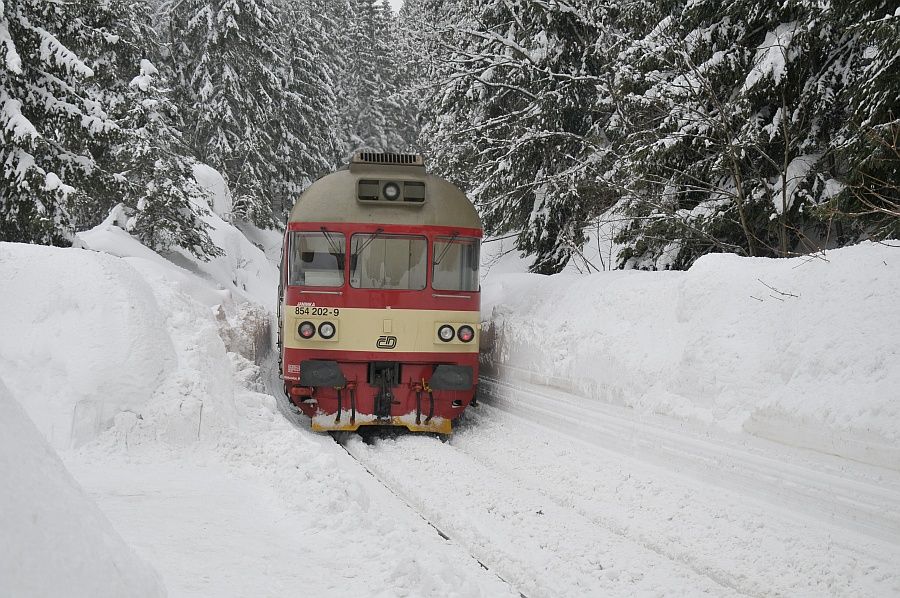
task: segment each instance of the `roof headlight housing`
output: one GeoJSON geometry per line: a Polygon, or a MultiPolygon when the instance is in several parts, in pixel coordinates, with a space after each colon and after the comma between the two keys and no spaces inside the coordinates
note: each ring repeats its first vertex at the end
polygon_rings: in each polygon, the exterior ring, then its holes
{"type": "Polygon", "coordinates": [[[395,201],[399,199],[401,194],[400,188],[398,184],[394,182],[389,182],[384,185],[382,191],[383,195],[386,200],[391,201],[395,201]]]}

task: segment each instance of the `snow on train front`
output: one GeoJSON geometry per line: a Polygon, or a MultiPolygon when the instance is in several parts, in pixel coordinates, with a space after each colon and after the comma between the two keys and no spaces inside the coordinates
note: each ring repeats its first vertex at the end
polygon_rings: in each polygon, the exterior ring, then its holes
{"type": "Polygon", "coordinates": [[[362,425],[394,425],[412,430],[450,434],[454,421],[474,399],[478,378],[479,310],[479,258],[482,226],[475,208],[462,192],[447,181],[426,173],[421,155],[362,152],[354,156],[349,167],[319,179],[298,198],[286,226],[279,292],[279,347],[285,392],[293,404],[312,419],[312,430],[355,430],[362,425]]]}

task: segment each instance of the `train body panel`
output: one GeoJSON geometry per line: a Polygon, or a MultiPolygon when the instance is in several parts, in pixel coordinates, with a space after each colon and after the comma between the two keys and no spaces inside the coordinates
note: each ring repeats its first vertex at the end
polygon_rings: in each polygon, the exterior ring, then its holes
{"type": "Polygon", "coordinates": [[[460,191],[447,182],[427,174],[418,156],[368,154],[355,158],[349,169],[330,174],[312,185],[296,203],[286,228],[279,302],[279,346],[285,391],[292,402],[312,420],[313,430],[353,430],[362,425],[400,425],[411,430],[451,433],[452,423],[473,400],[477,388],[480,305],[478,271],[481,225],[473,206],[460,191]]]}
{"type": "Polygon", "coordinates": [[[286,334],[283,341],[284,349],[331,351],[372,351],[376,350],[397,352],[446,353],[450,347],[461,353],[478,353],[478,312],[404,309],[349,308],[302,305],[289,306],[284,318],[286,334]],[[450,325],[457,329],[465,324],[475,331],[475,340],[464,342],[455,337],[446,341],[438,338],[438,329],[444,325],[450,325]],[[336,330],[328,340],[317,334],[311,339],[303,338],[299,332],[304,322],[310,322],[317,330],[325,323],[331,323],[336,330]]]}

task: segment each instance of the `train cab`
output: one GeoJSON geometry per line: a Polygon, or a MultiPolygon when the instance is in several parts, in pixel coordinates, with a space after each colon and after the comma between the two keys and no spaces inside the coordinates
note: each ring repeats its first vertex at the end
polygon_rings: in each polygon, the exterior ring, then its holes
{"type": "Polygon", "coordinates": [[[465,195],[449,182],[427,173],[421,155],[365,153],[355,155],[349,167],[319,179],[298,198],[286,226],[279,293],[279,349],[285,392],[293,404],[311,419],[312,430],[355,430],[362,425],[402,426],[411,430],[450,434],[453,422],[472,401],[477,388],[480,309],[479,264],[482,227],[477,212],[465,195]]]}

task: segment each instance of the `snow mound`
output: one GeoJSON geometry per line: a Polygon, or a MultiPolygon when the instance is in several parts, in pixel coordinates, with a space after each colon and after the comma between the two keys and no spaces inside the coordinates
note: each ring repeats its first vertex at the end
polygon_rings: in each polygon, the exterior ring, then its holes
{"type": "MultiPolygon", "coordinates": [[[[103,223],[90,230],[76,234],[82,247],[120,257],[137,258],[156,265],[171,278],[179,281],[183,288],[202,303],[211,307],[223,303],[230,309],[236,303],[252,301],[273,311],[275,305],[278,282],[277,258],[271,262],[266,253],[247,238],[238,228],[211,212],[202,218],[210,227],[210,236],[216,246],[224,250],[224,255],[205,262],[179,248],[161,255],[144,246],[119,226],[119,219],[114,211],[103,223]]],[[[254,230],[255,237],[266,242],[271,254],[277,256],[280,251],[280,232],[254,230]]]]}
{"type": "MultiPolygon", "coordinates": [[[[212,309],[197,300],[192,293],[186,292],[179,277],[172,278],[173,267],[161,268],[148,261],[126,259],[128,263],[146,280],[155,301],[166,316],[163,329],[169,337],[178,363],[156,387],[149,401],[138,411],[121,411],[112,428],[100,441],[101,445],[120,448],[134,454],[172,450],[177,451],[201,443],[214,445],[227,435],[240,427],[240,416],[235,407],[235,395],[231,375],[231,365],[225,343],[220,335],[222,324],[216,316],[224,313],[221,304],[212,309]]],[[[262,317],[256,308],[239,306],[236,311],[238,321],[244,313],[258,319],[262,317]]]]}
{"type": "Polygon", "coordinates": [[[215,286],[196,274],[176,265],[142,244],[122,228],[114,212],[105,222],[88,231],[77,234],[83,248],[101,252],[114,256],[125,258],[127,263],[138,264],[145,270],[154,269],[167,278],[178,283],[180,288],[199,302],[210,307],[223,305],[230,309],[234,308],[234,299],[231,292],[215,286]]]}
{"type": "Polygon", "coordinates": [[[231,219],[233,202],[232,195],[224,178],[217,170],[203,163],[195,163],[192,168],[193,175],[198,184],[208,192],[212,200],[211,210],[222,219],[231,219]]]}
{"type": "Polygon", "coordinates": [[[218,284],[219,288],[225,289],[245,299],[254,301],[270,310],[274,310],[277,298],[277,290],[279,277],[277,265],[271,262],[264,251],[252,243],[239,228],[223,220],[214,214],[209,214],[203,218],[211,226],[210,237],[216,245],[224,250],[225,255],[203,262],[183,252],[178,255],[167,255],[173,262],[218,284]]]}
{"type": "Polygon", "coordinates": [[[139,410],[177,364],[172,342],[165,331],[166,316],[162,313],[146,280],[124,261],[107,255],[80,250],[5,243],[0,245],[0,331],[0,376],[53,446],[59,449],[82,444],[109,426],[118,412],[139,410]]]}
{"type": "MultiPolygon", "coordinates": [[[[217,294],[192,275],[165,261],[147,256],[122,258],[91,251],[2,243],[0,247],[0,283],[7,291],[0,299],[0,375],[47,439],[59,450],[80,446],[105,434],[106,440],[132,446],[149,443],[178,449],[206,439],[214,442],[223,431],[238,427],[229,362],[220,330],[232,330],[231,324],[256,333],[248,341],[235,334],[233,349],[252,358],[268,350],[268,313],[253,304],[230,306],[230,321],[221,302],[212,309],[205,301],[215,301],[217,294]]],[[[118,249],[128,248],[125,231],[111,229],[102,233],[114,239],[118,249]]]]}
{"type": "Polygon", "coordinates": [[[237,221],[232,222],[231,206],[232,196],[222,175],[214,169],[204,164],[196,164],[193,168],[194,175],[199,184],[211,194],[212,206],[204,205],[199,207],[211,210],[202,218],[210,227],[210,236],[215,245],[224,250],[224,255],[203,263],[181,249],[165,256],[173,262],[218,284],[220,288],[236,293],[240,297],[249,299],[272,310],[275,306],[278,281],[278,261],[280,257],[281,232],[261,230],[248,223],[237,221]]]}
{"type": "Polygon", "coordinates": [[[703,257],[687,272],[606,271],[589,276],[509,274],[489,278],[485,285],[483,312],[490,316],[485,341],[492,346],[487,364],[514,381],[517,377],[554,385],[595,399],[737,432],[746,432],[879,465],[900,468],[900,321],[896,298],[900,292],[900,252],[895,248],[870,243],[815,256],[778,260],[717,254],[703,257]]]}
{"type": "Polygon", "coordinates": [[[0,381],[0,469],[3,473],[3,482],[0,486],[0,576],[0,596],[61,596],[103,598],[165,596],[158,575],[134,553],[113,528],[107,519],[68,473],[60,460],[4,385],[0,381]]]}

